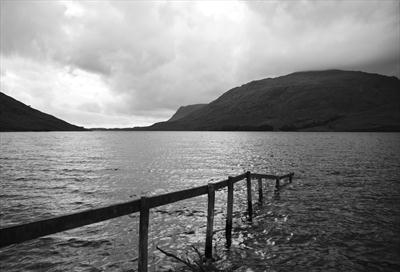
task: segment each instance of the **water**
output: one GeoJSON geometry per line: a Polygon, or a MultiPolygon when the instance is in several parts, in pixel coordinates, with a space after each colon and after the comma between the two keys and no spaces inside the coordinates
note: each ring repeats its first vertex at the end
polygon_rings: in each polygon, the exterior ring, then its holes
{"type": "MultiPolygon", "coordinates": [[[[0,198],[0,226],[3,227],[135,199],[143,195],[159,194],[205,184],[247,171],[276,174],[295,173],[294,181],[277,196],[272,195],[272,182],[266,185],[266,204],[255,207],[254,224],[247,223],[245,215],[245,192],[242,185],[236,185],[233,247],[228,253],[224,248],[223,232],[217,232],[215,236],[217,264],[229,270],[244,271],[399,271],[400,264],[400,133],[301,133],[235,132],[48,132],[43,133],[1,133],[0,174],[1,185],[0,198]]],[[[0,271],[127,271],[136,269],[138,216],[134,214],[0,249],[0,271]]],[[[199,197],[154,209],[151,213],[149,259],[152,271],[165,271],[178,265],[157,250],[156,246],[179,255],[193,255],[190,244],[203,251],[206,219],[206,198],[199,197]]],[[[226,193],[217,192],[215,230],[221,230],[224,226],[226,193]]]]}

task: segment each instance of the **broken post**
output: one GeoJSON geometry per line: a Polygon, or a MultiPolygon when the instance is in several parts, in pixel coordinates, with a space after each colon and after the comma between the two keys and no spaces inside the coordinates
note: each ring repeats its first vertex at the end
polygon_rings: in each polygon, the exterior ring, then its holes
{"type": "Polygon", "coordinates": [[[226,247],[229,248],[230,248],[232,240],[232,226],[233,206],[233,181],[232,177],[228,177],[228,186],[227,205],[227,211],[225,237],[226,235],[226,247]]]}
{"type": "Polygon", "coordinates": [[[148,257],[148,238],[149,216],[149,207],[147,199],[147,197],[141,197],[140,205],[140,209],[139,242],[139,252],[138,271],[144,272],[148,272],[147,271],[148,262],[147,264],[148,257]]]}
{"type": "Polygon", "coordinates": [[[263,192],[262,183],[262,179],[260,178],[258,178],[258,189],[259,199],[259,203],[262,204],[263,202],[263,192]]]}
{"type": "Polygon", "coordinates": [[[215,197],[215,189],[213,184],[208,184],[208,199],[207,220],[206,238],[205,249],[205,255],[206,259],[211,259],[212,257],[212,248],[213,228],[214,215],[215,197]]]}
{"type": "Polygon", "coordinates": [[[278,191],[279,191],[280,187],[280,178],[278,177],[276,177],[276,181],[275,190],[278,191]]]}
{"type": "Polygon", "coordinates": [[[251,180],[250,171],[246,172],[246,176],[247,190],[247,194],[248,212],[248,219],[251,223],[252,221],[252,216],[253,212],[252,203],[251,180]]]}

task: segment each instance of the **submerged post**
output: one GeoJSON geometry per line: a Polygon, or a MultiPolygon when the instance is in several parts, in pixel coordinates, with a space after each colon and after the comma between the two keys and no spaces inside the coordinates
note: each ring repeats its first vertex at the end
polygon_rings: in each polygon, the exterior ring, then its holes
{"type": "Polygon", "coordinates": [[[251,183],[251,178],[249,170],[247,173],[246,171],[246,176],[247,190],[247,194],[248,212],[248,219],[251,223],[252,221],[252,213],[253,215],[252,200],[251,183]]]}
{"type": "Polygon", "coordinates": [[[289,183],[293,183],[292,182],[293,173],[290,173],[289,179],[289,183]]]}
{"type": "Polygon", "coordinates": [[[276,179],[276,183],[275,187],[276,191],[279,191],[280,187],[280,179],[277,175],[276,179]]]}
{"type": "Polygon", "coordinates": [[[213,184],[208,184],[208,200],[207,221],[206,237],[205,250],[205,255],[206,259],[211,259],[212,257],[212,248],[213,228],[214,215],[215,197],[215,189],[213,184]]]}
{"type": "Polygon", "coordinates": [[[259,203],[262,204],[263,202],[263,192],[262,183],[262,179],[260,178],[258,178],[258,189],[259,199],[259,203]]]}
{"type": "Polygon", "coordinates": [[[226,247],[229,248],[230,248],[232,240],[232,226],[233,206],[233,181],[232,177],[228,177],[228,187],[227,204],[227,208],[226,227],[225,233],[226,239],[226,247]]]}
{"type": "Polygon", "coordinates": [[[147,197],[141,197],[140,205],[140,209],[139,242],[139,254],[138,267],[138,271],[143,272],[147,272],[148,265],[147,260],[148,262],[148,237],[149,215],[149,207],[147,199],[147,197]]]}

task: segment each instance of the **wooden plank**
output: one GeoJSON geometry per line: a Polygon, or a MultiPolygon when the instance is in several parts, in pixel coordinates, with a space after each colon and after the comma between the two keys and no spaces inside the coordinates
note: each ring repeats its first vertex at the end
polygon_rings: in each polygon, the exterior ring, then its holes
{"type": "Polygon", "coordinates": [[[224,180],[216,183],[212,183],[214,184],[215,191],[216,191],[228,186],[228,180],[224,180]]]}
{"type": "Polygon", "coordinates": [[[279,177],[279,179],[287,179],[288,181],[286,183],[282,184],[279,185],[280,190],[281,189],[285,186],[291,183],[292,183],[292,181],[293,173],[292,173],[279,177]]]}
{"type": "Polygon", "coordinates": [[[274,179],[274,180],[278,177],[275,175],[261,174],[251,173],[251,178],[256,179],[260,178],[267,179],[274,179]]]}
{"type": "Polygon", "coordinates": [[[263,202],[263,190],[262,179],[260,178],[258,178],[258,189],[259,199],[259,203],[262,204],[263,202]]]}
{"type": "Polygon", "coordinates": [[[194,197],[207,194],[208,190],[207,184],[203,186],[197,187],[180,191],[168,193],[162,195],[154,196],[148,198],[149,207],[152,208],[157,207],[168,204],[194,197]]]}
{"type": "Polygon", "coordinates": [[[233,177],[232,178],[233,182],[235,183],[242,180],[246,178],[247,173],[243,173],[243,174],[233,177]]]}
{"type": "Polygon", "coordinates": [[[279,177],[280,179],[289,178],[293,176],[294,174],[295,173],[290,173],[279,177]]]}
{"type": "Polygon", "coordinates": [[[213,184],[209,184],[208,187],[208,199],[207,220],[206,238],[205,249],[205,257],[208,259],[212,259],[212,249],[213,229],[214,216],[215,198],[215,189],[213,184]]]}
{"type": "Polygon", "coordinates": [[[4,247],[12,244],[19,243],[40,237],[64,231],[91,224],[126,215],[140,211],[140,199],[128,202],[80,212],[27,223],[0,229],[0,247],[4,247]]]}
{"type": "MultiPolygon", "coordinates": [[[[219,182],[213,183],[214,185],[215,191],[216,191],[228,186],[228,180],[224,180],[219,182]]],[[[231,178],[233,183],[235,183],[242,180],[246,178],[246,173],[243,173],[243,174],[233,177],[229,177],[231,178]]]]}
{"type": "Polygon", "coordinates": [[[251,223],[252,221],[253,214],[252,201],[252,194],[251,181],[251,177],[250,172],[247,172],[246,179],[247,191],[247,195],[248,213],[248,219],[251,223]]]}
{"type": "MultiPolygon", "coordinates": [[[[0,247],[4,247],[13,244],[18,243],[64,231],[126,215],[140,211],[140,199],[131,201],[100,208],[88,210],[80,212],[22,224],[0,229],[0,247]]],[[[147,202],[150,208],[156,207],[176,202],[182,200],[203,195],[208,193],[208,185],[198,187],[147,198],[147,202]]],[[[249,174],[251,178],[256,178],[275,179],[279,177],[273,175],[257,174],[247,172],[232,178],[232,182],[235,183],[245,178],[247,179],[249,174]]],[[[228,186],[228,180],[218,182],[214,185],[214,189],[217,190],[228,186]]],[[[291,183],[294,172],[281,177],[289,177],[291,183]]],[[[252,205],[250,205],[251,210],[252,215],[252,205]]]]}
{"type": "Polygon", "coordinates": [[[280,184],[279,189],[280,190],[281,190],[287,186],[289,183],[290,185],[289,181],[288,183],[280,184]]]}
{"type": "Polygon", "coordinates": [[[143,272],[147,272],[148,270],[148,238],[149,216],[149,209],[148,200],[145,196],[140,199],[140,212],[139,235],[139,252],[138,267],[138,271],[143,272]]]}
{"type": "Polygon", "coordinates": [[[232,222],[233,214],[234,188],[234,183],[232,177],[228,177],[228,186],[227,203],[227,207],[226,226],[225,232],[226,240],[226,248],[230,248],[232,240],[232,222]]]}

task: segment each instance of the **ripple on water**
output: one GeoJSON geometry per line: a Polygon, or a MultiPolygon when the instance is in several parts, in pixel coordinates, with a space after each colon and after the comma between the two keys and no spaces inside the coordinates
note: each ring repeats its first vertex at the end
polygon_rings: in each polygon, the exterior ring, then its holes
{"type": "MultiPolygon", "coordinates": [[[[373,133],[290,133],[160,132],[92,133],[9,133],[1,135],[3,143],[0,157],[1,165],[0,226],[5,226],[139,198],[143,194],[154,195],[205,184],[247,171],[276,174],[295,172],[294,183],[277,196],[273,194],[273,182],[265,185],[265,205],[255,207],[256,215],[251,226],[246,219],[246,186],[235,185],[233,246],[229,252],[225,250],[224,232],[226,205],[226,193],[216,193],[215,236],[216,260],[222,268],[234,268],[238,271],[338,271],[400,271],[400,216],[398,212],[400,208],[400,147],[399,134],[373,133]]],[[[5,248],[0,250],[1,271],[113,271],[127,270],[136,266],[138,213],[5,248]]],[[[173,253],[197,255],[189,245],[203,249],[206,223],[206,197],[199,197],[152,210],[149,238],[150,262],[154,271],[165,271],[178,265],[155,249],[157,245],[173,253]]]]}

